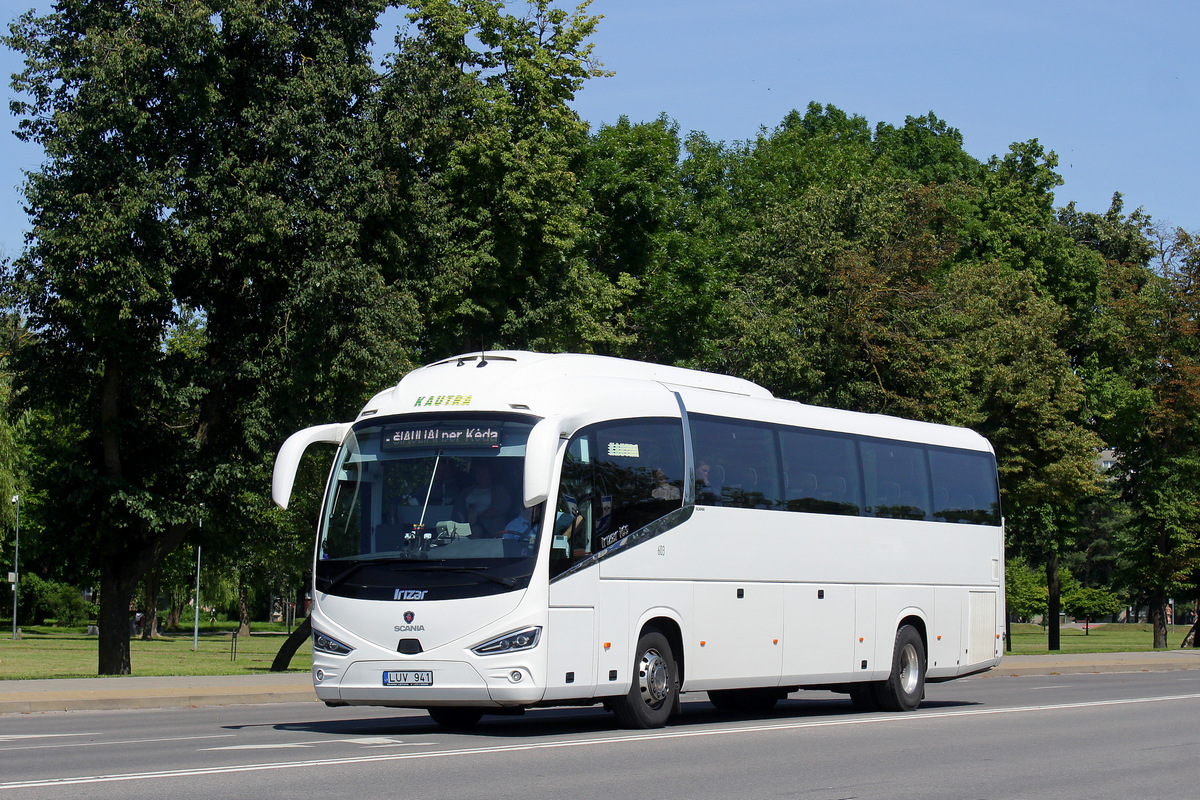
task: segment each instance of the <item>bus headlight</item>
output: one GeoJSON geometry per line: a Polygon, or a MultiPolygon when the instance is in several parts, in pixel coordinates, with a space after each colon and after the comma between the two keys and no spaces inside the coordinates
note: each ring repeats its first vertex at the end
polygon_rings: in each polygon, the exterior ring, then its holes
{"type": "Polygon", "coordinates": [[[336,655],[347,655],[352,652],[354,648],[348,646],[333,638],[318,631],[313,630],[313,645],[315,650],[336,655]]]}
{"type": "Polygon", "coordinates": [[[478,655],[489,655],[527,650],[536,646],[539,642],[542,629],[539,625],[504,635],[493,639],[472,648],[472,652],[478,655]]]}

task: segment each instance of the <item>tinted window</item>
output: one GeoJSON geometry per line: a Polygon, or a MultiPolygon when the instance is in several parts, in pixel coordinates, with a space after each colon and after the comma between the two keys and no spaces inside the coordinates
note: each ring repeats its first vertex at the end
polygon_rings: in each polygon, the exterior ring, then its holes
{"type": "Polygon", "coordinates": [[[568,444],[557,507],[550,574],[557,574],[674,510],[682,507],[684,471],[682,426],[679,420],[640,420],[604,423],[586,428],[575,435],[568,444]]]}
{"type": "Polygon", "coordinates": [[[783,506],[774,430],[770,426],[708,417],[692,417],[691,424],[694,456],[697,467],[697,484],[696,500],[697,504],[752,508],[779,508],[783,506]]]}
{"type": "Polygon", "coordinates": [[[848,515],[858,515],[862,507],[862,485],[855,441],[850,437],[804,430],[784,428],[779,433],[785,480],[784,500],[787,511],[848,515]]]}
{"type": "Polygon", "coordinates": [[[998,525],[1000,517],[994,458],[988,453],[931,448],[928,453],[933,487],[933,515],[938,521],[998,525]]]}
{"type": "Polygon", "coordinates": [[[863,439],[860,444],[868,513],[873,516],[903,519],[932,519],[929,476],[924,446],[881,440],[863,439]]]}

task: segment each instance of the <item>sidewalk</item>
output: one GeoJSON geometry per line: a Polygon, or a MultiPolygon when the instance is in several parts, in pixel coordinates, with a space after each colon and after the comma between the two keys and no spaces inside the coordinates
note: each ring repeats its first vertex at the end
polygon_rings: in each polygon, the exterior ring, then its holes
{"type": "Polygon", "coordinates": [[[174,677],[144,677],[130,676],[101,678],[0,681],[0,714],[72,710],[101,710],[151,708],[171,708],[241,704],[316,701],[311,675],[307,672],[295,673],[270,673],[262,675],[174,677]]]}
{"type": "MultiPolygon", "coordinates": [[[[74,710],[102,710],[148,708],[169,708],[291,702],[316,702],[309,672],[232,676],[161,677],[124,677],[15,681],[0,681],[0,714],[74,710]]],[[[981,676],[988,679],[1016,676],[1185,670],[1200,670],[1200,649],[1131,653],[1034,655],[1005,657],[999,666],[981,676]]]]}

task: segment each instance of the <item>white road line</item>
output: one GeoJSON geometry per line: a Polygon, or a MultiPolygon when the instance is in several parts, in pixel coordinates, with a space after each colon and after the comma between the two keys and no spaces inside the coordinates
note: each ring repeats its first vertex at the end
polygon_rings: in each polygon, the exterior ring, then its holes
{"type": "MultiPolygon", "coordinates": [[[[237,734],[210,734],[185,737],[133,739],[125,740],[108,740],[102,739],[85,742],[75,742],[44,744],[35,744],[26,746],[10,747],[0,747],[0,752],[9,751],[23,751],[39,749],[49,749],[125,745],[133,744],[173,742],[191,741],[233,737],[237,734]]],[[[52,736],[103,736],[101,733],[31,735],[10,737],[0,735],[0,743],[15,740],[41,738],[48,738],[52,736]]]]}
{"type": "Polygon", "coordinates": [[[289,742],[235,745],[206,748],[202,748],[197,752],[283,749],[298,748],[304,748],[327,744],[354,744],[370,748],[404,746],[426,746],[434,743],[421,743],[407,742],[403,740],[384,737],[358,737],[356,738],[336,738],[295,742],[289,742]]]}
{"type": "Polygon", "coordinates": [[[685,731],[666,729],[642,733],[628,733],[594,738],[455,749],[420,753],[399,753],[226,766],[6,782],[0,784],[0,789],[38,788],[215,775],[233,774],[328,766],[337,766],[474,755],[482,755],[649,741],[788,731],[801,729],[858,725],[915,723],[933,719],[1082,709],[1200,699],[1200,693],[1180,695],[990,709],[972,709],[935,712],[856,717],[843,719],[771,723],[757,725],[685,731]]]}

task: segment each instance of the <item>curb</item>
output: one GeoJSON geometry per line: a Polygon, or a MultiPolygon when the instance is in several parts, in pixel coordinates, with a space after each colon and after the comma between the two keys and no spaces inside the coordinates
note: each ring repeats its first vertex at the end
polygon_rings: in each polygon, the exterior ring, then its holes
{"type": "Polygon", "coordinates": [[[1061,654],[1004,657],[999,665],[980,677],[1020,677],[1036,675],[1102,674],[1188,670],[1200,670],[1200,650],[1174,650],[1125,653],[1061,654]]]}
{"type": "Polygon", "coordinates": [[[311,676],[306,673],[262,676],[151,678],[117,678],[71,679],[0,682],[0,714],[29,713],[60,711],[206,707],[242,704],[316,702],[311,676]]]}

